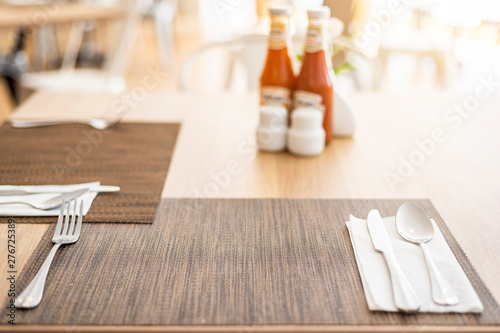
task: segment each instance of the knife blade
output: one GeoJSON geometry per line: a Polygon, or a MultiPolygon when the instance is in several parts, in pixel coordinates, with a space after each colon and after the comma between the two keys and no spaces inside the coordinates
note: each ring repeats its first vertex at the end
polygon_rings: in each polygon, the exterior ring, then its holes
{"type": "MultiPolygon", "coordinates": [[[[22,195],[31,194],[54,193],[59,193],[62,191],[53,190],[49,190],[35,186],[30,188],[20,189],[15,186],[10,187],[5,185],[4,188],[0,190],[0,195],[22,195]]],[[[117,192],[122,189],[118,186],[114,186],[103,185],[99,186],[90,188],[90,191],[101,192],[117,192]]],[[[68,191],[63,193],[69,193],[68,191]]]]}
{"type": "Polygon", "coordinates": [[[368,214],[367,223],[370,235],[375,249],[380,252],[383,251],[393,251],[392,245],[381,216],[377,209],[373,209],[368,214]]]}
{"type": "Polygon", "coordinates": [[[90,188],[83,188],[85,189],[81,189],[74,191],[70,192],[59,195],[43,202],[39,205],[40,209],[46,210],[54,208],[59,206],[66,200],[70,200],[75,199],[88,192],[90,188]]]}
{"type": "Polygon", "coordinates": [[[421,305],[418,296],[409,282],[406,278],[394,254],[390,239],[379,211],[375,209],[368,212],[367,222],[368,230],[374,247],[376,251],[380,252],[383,256],[389,271],[392,287],[394,303],[399,310],[406,312],[415,312],[419,310],[421,305]]]}

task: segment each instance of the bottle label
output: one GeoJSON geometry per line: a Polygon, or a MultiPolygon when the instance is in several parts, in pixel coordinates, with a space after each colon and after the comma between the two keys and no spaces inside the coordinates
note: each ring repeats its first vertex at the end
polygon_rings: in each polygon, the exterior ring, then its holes
{"type": "Polygon", "coordinates": [[[326,107],[321,103],[323,102],[323,98],[321,95],[306,91],[298,90],[294,92],[294,108],[304,107],[307,108],[313,108],[321,111],[324,115],[326,107]]]}
{"type": "Polygon", "coordinates": [[[281,106],[290,107],[291,103],[291,93],[289,89],[283,87],[273,86],[261,86],[261,105],[276,105],[281,106]]]}
{"type": "Polygon", "coordinates": [[[314,53],[325,49],[325,45],[324,44],[322,27],[318,25],[319,26],[309,26],[307,33],[306,40],[305,52],[312,53],[314,53]]]}
{"type": "Polygon", "coordinates": [[[287,33],[286,28],[287,28],[285,23],[280,21],[274,21],[273,23],[272,21],[271,29],[269,37],[269,48],[275,50],[280,50],[286,47],[287,45],[287,33]]]}

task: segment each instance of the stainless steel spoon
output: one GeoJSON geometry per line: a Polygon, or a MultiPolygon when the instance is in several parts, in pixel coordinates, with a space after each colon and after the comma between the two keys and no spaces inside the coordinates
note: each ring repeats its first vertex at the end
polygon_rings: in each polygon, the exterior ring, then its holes
{"type": "Polygon", "coordinates": [[[434,228],[432,223],[425,211],[415,204],[409,203],[404,203],[399,209],[396,216],[396,224],[397,230],[401,237],[410,242],[420,245],[425,257],[429,271],[431,286],[432,298],[435,303],[442,305],[455,305],[459,303],[459,298],[440,273],[425,243],[431,240],[434,235],[434,228]]]}

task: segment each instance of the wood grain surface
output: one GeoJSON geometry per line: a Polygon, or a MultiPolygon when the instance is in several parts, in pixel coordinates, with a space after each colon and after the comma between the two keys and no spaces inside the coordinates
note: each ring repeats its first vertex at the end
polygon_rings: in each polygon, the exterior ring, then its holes
{"type": "MultiPolygon", "coordinates": [[[[350,94],[346,96],[356,110],[357,129],[353,139],[334,139],[321,155],[314,158],[301,158],[287,154],[265,154],[256,152],[254,136],[258,120],[258,94],[216,94],[149,92],[145,99],[131,108],[125,118],[125,122],[174,122],[182,124],[162,196],[168,198],[341,198],[346,199],[365,198],[386,199],[429,198],[496,299],[500,300],[499,266],[500,246],[498,239],[500,231],[498,198],[500,194],[500,156],[497,152],[500,145],[499,115],[500,95],[493,94],[455,128],[443,121],[444,113],[456,103],[461,104],[466,96],[455,94],[416,93],[401,95],[382,92],[350,94]],[[405,158],[418,149],[416,142],[426,140],[437,127],[445,130],[447,141],[436,146],[434,152],[402,180],[393,186],[384,178],[387,172],[397,173],[401,158],[405,158]],[[214,188],[214,175],[227,171],[228,163],[237,162],[240,168],[230,177],[230,181],[214,188]]],[[[36,325],[0,326],[0,331],[89,332],[248,332],[252,331],[265,332],[372,332],[457,332],[500,331],[500,326],[414,325],[373,325],[153,325],[79,325],[75,326],[55,325],[36,325]]],[[[125,95],[44,92],[35,94],[19,107],[13,116],[17,119],[32,119],[38,117],[98,117],[123,99],[125,95]]],[[[46,233],[49,224],[18,225],[18,270],[22,275],[32,249],[46,233]]],[[[0,253],[6,253],[7,224],[0,224],[0,253]]],[[[0,283],[0,299],[7,300],[7,283],[0,283]]],[[[0,261],[0,271],[7,271],[6,261],[0,261]]]]}
{"type": "MultiPolygon", "coordinates": [[[[121,186],[120,192],[99,194],[94,201],[90,210],[86,217],[86,222],[109,222],[152,223],[156,214],[179,130],[179,124],[156,124],[122,123],[108,130],[100,131],[86,125],[72,124],[24,129],[16,129],[5,123],[0,129],[0,184],[17,185],[44,185],[75,184],[98,181],[103,185],[121,186]]],[[[15,221],[19,223],[56,222],[55,217],[16,217],[15,221]]],[[[0,217],[0,222],[8,222],[8,217],[0,217]]]]}
{"type": "MultiPolygon", "coordinates": [[[[151,225],[123,224],[85,224],[81,239],[74,245],[64,247],[56,257],[48,277],[44,299],[40,306],[32,310],[17,310],[19,324],[68,325],[262,325],[276,324],[373,325],[491,325],[500,323],[500,308],[429,201],[413,199],[435,218],[447,241],[475,288],[485,307],[483,314],[427,314],[407,315],[396,313],[372,312],[368,310],[345,223],[351,213],[363,218],[370,209],[378,208],[383,216],[394,215],[403,200],[251,199],[164,199],[156,221],[151,225]]],[[[23,289],[37,270],[51,246],[50,228],[40,243],[19,283],[19,289],[23,289]]]]}

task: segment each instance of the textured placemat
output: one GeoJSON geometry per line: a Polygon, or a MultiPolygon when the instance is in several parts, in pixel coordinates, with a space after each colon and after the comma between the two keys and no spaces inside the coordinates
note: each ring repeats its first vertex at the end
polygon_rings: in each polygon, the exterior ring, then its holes
{"type": "MultiPolygon", "coordinates": [[[[114,185],[122,187],[119,193],[102,193],[97,196],[86,218],[86,222],[117,222],[152,223],[156,214],[179,129],[179,124],[171,124],[121,123],[109,130],[99,131],[86,125],[74,124],[25,129],[15,129],[6,123],[0,129],[0,184],[19,185],[73,184],[97,181],[104,185],[114,185]]],[[[19,218],[15,221],[19,223],[54,222],[56,218],[41,217],[19,218]]],[[[0,222],[7,222],[8,218],[0,218],[0,222]]]]}
{"type": "MultiPolygon", "coordinates": [[[[43,302],[34,310],[17,310],[17,322],[21,324],[294,324],[353,324],[486,325],[500,324],[500,308],[429,201],[425,200],[409,200],[419,204],[435,218],[445,237],[482,300],[485,309],[482,314],[425,314],[373,313],[368,310],[345,223],[351,213],[364,217],[371,208],[378,208],[383,216],[394,215],[403,201],[397,200],[249,199],[163,199],[156,222],[151,225],[117,224],[85,224],[80,242],[63,248],[56,257],[48,277],[43,302]]],[[[50,248],[51,229],[32,256],[28,269],[21,274],[18,286],[21,291],[34,275],[50,248]]]]}

